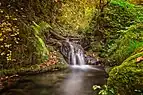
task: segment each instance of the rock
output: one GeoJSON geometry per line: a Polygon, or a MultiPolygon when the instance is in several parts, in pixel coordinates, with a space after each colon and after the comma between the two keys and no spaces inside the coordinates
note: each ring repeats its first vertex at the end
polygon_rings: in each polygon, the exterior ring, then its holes
{"type": "MultiPolygon", "coordinates": [[[[120,95],[136,95],[135,89],[136,90],[138,90],[143,91],[143,64],[136,64],[136,59],[141,56],[143,56],[143,52],[139,52],[139,53],[133,55],[128,58],[119,66],[114,67],[111,71],[110,70],[109,77],[107,83],[109,86],[115,88],[120,95]]],[[[143,63],[141,60],[140,63],[143,63]]]]}
{"type": "Polygon", "coordinates": [[[94,65],[100,65],[101,63],[99,59],[95,59],[95,58],[90,56],[86,56],[85,59],[87,64],[94,65]]]}

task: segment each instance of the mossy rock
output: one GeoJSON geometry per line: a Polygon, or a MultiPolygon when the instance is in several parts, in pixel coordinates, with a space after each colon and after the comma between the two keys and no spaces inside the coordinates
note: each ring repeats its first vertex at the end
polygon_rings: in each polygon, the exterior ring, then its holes
{"type": "Polygon", "coordinates": [[[136,95],[137,92],[135,91],[143,91],[143,61],[141,60],[140,62],[136,62],[136,59],[139,57],[143,56],[143,52],[139,52],[139,53],[133,55],[128,58],[119,66],[114,67],[111,71],[110,70],[109,77],[107,83],[109,86],[115,88],[120,95],[136,95]]]}

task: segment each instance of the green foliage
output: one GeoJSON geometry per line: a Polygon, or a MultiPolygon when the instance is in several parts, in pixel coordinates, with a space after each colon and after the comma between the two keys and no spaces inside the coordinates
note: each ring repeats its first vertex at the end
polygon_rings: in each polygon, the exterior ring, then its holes
{"type": "Polygon", "coordinates": [[[110,88],[106,85],[101,86],[103,87],[96,85],[94,85],[93,88],[93,90],[99,90],[98,95],[117,95],[114,89],[112,88],[110,88]]]}
{"type": "Polygon", "coordinates": [[[27,23],[31,23],[33,21],[39,22],[40,20],[45,21],[49,23],[50,21],[50,23],[55,22],[53,21],[57,18],[55,17],[58,13],[58,11],[61,5],[61,2],[55,2],[55,0],[41,0],[43,1],[37,0],[25,0],[27,1],[23,0],[2,0],[0,1],[1,3],[1,7],[0,9],[6,9],[4,10],[8,12],[8,14],[16,15],[14,16],[18,17],[25,22],[30,21],[27,23]]]}
{"type": "Polygon", "coordinates": [[[106,52],[106,56],[108,56],[108,59],[112,65],[118,65],[120,64],[128,57],[138,48],[141,46],[143,46],[143,33],[142,29],[143,30],[142,26],[143,26],[142,24],[136,24],[138,25],[133,25],[131,26],[126,30],[117,31],[121,34],[120,35],[119,39],[115,40],[115,41],[108,44],[108,48],[109,47],[107,51],[106,52]]]}
{"type": "MultiPolygon", "coordinates": [[[[19,36],[19,32],[20,32],[18,27],[15,23],[17,20],[17,18],[10,15],[6,15],[5,13],[5,15],[1,15],[2,18],[5,18],[3,19],[1,19],[0,30],[0,60],[1,58],[0,63],[0,68],[7,67],[8,64],[6,63],[10,63],[14,61],[12,57],[13,56],[12,53],[15,52],[11,50],[16,46],[13,46],[18,44],[20,40],[19,36]]],[[[2,10],[0,11],[4,14],[4,11],[2,10]]]]}
{"type": "Polygon", "coordinates": [[[43,38],[42,31],[49,28],[50,27],[48,23],[42,22],[38,25],[35,22],[35,25],[31,26],[36,30],[31,30],[33,29],[29,26],[31,25],[26,25],[21,22],[17,23],[17,21],[13,20],[15,21],[11,20],[10,17],[7,22],[7,19],[4,19],[3,23],[1,25],[2,32],[0,33],[1,35],[1,39],[2,39],[0,43],[1,43],[0,46],[1,46],[0,53],[1,54],[0,57],[2,60],[0,60],[0,66],[1,69],[8,68],[16,68],[20,67],[27,66],[30,64],[32,65],[33,64],[40,63],[47,59],[49,51],[48,51],[43,38]],[[16,23],[14,25],[13,21],[14,22],[16,23]],[[16,25],[18,24],[19,26],[16,25]]]}
{"type": "MultiPolygon", "coordinates": [[[[141,6],[137,6],[128,2],[129,1],[123,0],[111,0],[111,6],[115,6],[119,8],[122,8],[123,11],[121,12],[127,12],[122,15],[126,15],[127,18],[130,20],[131,19],[132,19],[132,22],[130,22],[132,25],[133,21],[134,23],[137,22],[142,22],[143,20],[143,7],[141,6]],[[129,19],[128,17],[132,17],[130,18],[129,19]],[[127,17],[127,14],[129,14],[128,15],[127,17]]],[[[121,17],[123,16],[121,15],[120,15],[121,17]]]]}
{"type": "Polygon", "coordinates": [[[129,1],[131,3],[138,5],[142,5],[143,4],[142,0],[126,0],[129,1]]]}
{"type": "Polygon", "coordinates": [[[135,10],[133,7],[133,5],[128,3],[129,2],[126,2],[122,0],[112,0],[110,4],[108,13],[107,15],[110,20],[107,19],[107,21],[111,24],[109,24],[111,27],[111,31],[113,26],[113,30],[112,32],[119,30],[124,29],[127,27],[128,27],[133,24],[134,24],[136,20],[136,16],[133,11],[135,10]]]}
{"type": "Polygon", "coordinates": [[[111,0],[111,3],[114,5],[119,5],[121,7],[125,7],[125,6],[129,8],[133,8],[135,5],[129,3],[128,1],[124,0],[111,0]]]}
{"type": "Polygon", "coordinates": [[[47,59],[48,50],[47,49],[45,45],[44,32],[40,32],[50,27],[48,24],[46,24],[43,22],[38,25],[35,24],[35,30],[31,28],[32,21],[38,22],[45,21],[51,24],[52,23],[55,21],[56,17],[55,17],[58,13],[57,11],[60,6],[60,2],[56,2],[53,0],[41,0],[43,1],[35,0],[9,0],[1,0],[0,3],[0,14],[1,12],[0,19],[0,45],[0,69],[14,68],[23,67],[35,64],[40,63],[47,59]]]}
{"type": "Polygon", "coordinates": [[[143,21],[143,8],[142,6],[138,6],[131,4],[128,2],[124,0],[111,0],[109,4],[104,7],[103,8],[103,12],[100,11],[102,10],[97,8],[98,11],[95,11],[95,15],[93,17],[91,23],[90,21],[90,26],[86,28],[85,33],[85,34],[89,36],[93,36],[94,35],[96,40],[97,35],[98,36],[99,36],[101,41],[102,39],[104,43],[106,43],[110,41],[114,42],[115,39],[119,39],[118,38],[120,34],[120,33],[116,31],[125,30],[126,30],[126,28],[138,23],[142,23],[143,21]]]}
{"type": "Polygon", "coordinates": [[[58,17],[59,24],[61,24],[64,29],[63,31],[66,32],[68,33],[66,34],[70,33],[70,35],[76,35],[78,30],[81,30],[79,31],[86,29],[84,28],[88,27],[91,20],[93,16],[95,11],[96,3],[97,3],[96,0],[90,0],[90,3],[89,1],[81,0],[67,0],[63,2],[62,5],[61,10],[60,8],[61,16],[58,17]]]}
{"type": "Polygon", "coordinates": [[[34,29],[35,33],[35,35],[39,35],[40,33],[41,32],[47,29],[48,28],[52,28],[48,23],[44,22],[42,22],[38,25],[33,21],[34,26],[33,24],[32,28],[34,29]]]}

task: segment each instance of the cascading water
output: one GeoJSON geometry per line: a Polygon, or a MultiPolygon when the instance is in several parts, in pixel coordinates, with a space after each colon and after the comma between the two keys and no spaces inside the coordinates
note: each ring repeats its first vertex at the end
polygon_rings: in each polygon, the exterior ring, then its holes
{"type": "Polygon", "coordinates": [[[75,65],[85,65],[85,59],[83,50],[81,46],[72,42],[66,41],[69,43],[70,49],[68,56],[69,60],[69,63],[75,65]]]}
{"type": "Polygon", "coordinates": [[[93,66],[86,65],[85,58],[84,50],[83,50],[82,46],[73,42],[70,42],[68,38],[66,41],[67,42],[69,47],[68,56],[68,60],[71,67],[76,68],[87,70],[88,69],[97,69],[92,67],[93,66]]]}

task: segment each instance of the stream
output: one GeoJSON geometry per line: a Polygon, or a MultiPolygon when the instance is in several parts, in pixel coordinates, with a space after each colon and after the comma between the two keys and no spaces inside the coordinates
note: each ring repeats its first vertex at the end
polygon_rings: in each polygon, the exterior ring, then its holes
{"type": "Polygon", "coordinates": [[[102,85],[106,83],[106,74],[104,70],[94,67],[94,69],[90,68],[87,69],[87,67],[85,68],[73,67],[69,67],[69,69],[61,71],[51,72],[36,75],[28,76],[24,76],[10,89],[5,92],[2,93],[2,95],[96,95],[96,93],[92,88],[93,85],[102,85]]]}
{"type": "Polygon", "coordinates": [[[102,85],[106,83],[106,76],[107,76],[105,71],[104,68],[96,65],[87,65],[85,59],[86,61],[85,56],[83,48],[79,45],[68,40],[66,42],[67,44],[63,49],[62,51],[64,52],[63,55],[66,55],[68,58],[69,67],[66,70],[53,72],[49,72],[47,73],[30,76],[24,76],[10,89],[5,91],[2,95],[96,95],[97,92],[92,90],[93,85],[102,85]]]}

